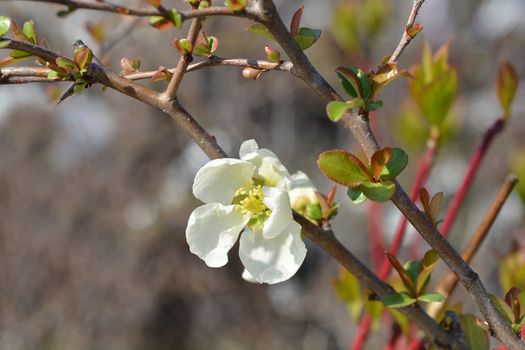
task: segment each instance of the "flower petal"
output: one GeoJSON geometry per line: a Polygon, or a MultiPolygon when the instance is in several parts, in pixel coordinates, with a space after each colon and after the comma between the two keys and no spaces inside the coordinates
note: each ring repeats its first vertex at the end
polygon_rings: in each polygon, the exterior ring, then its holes
{"type": "Polygon", "coordinates": [[[263,187],[262,189],[264,197],[264,203],[271,211],[271,213],[264,223],[262,232],[265,239],[273,238],[280,234],[284,229],[288,227],[293,220],[293,216],[290,204],[289,196],[287,192],[278,188],[268,187],[263,187]]]}
{"type": "Polygon", "coordinates": [[[293,221],[279,236],[271,239],[265,239],[261,233],[247,230],[241,235],[239,249],[240,257],[247,273],[242,275],[248,280],[252,279],[261,283],[265,283],[272,284],[284,281],[292,277],[297,271],[303,262],[306,255],[306,248],[301,238],[301,226],[293,221]]]}
{"type": "Polygon", "coordinates": [[[241,159],[242,160],[250,162],[256,166],[255,177],[263,179],[266,186],[277,187],[284,189],[286,189],[290,181],[290,175],[288,171],[273,152],[267,149],[258,149],[257,143],[253,140],[246,140],[241,146],[239,154],[241,159]]]}
{"type": "Polygon", "coordinates": [[[306,198],[309,203],[318,203],[319,199],[317,195],[317,190],[312,182],[306,174],[301,171],[299,171],[291,176],[291,182],[288,193],[290,198],[292,205],[301,198],[306,198]]]}
{"type": "Polygon", "coordinates": [[[235,243],[243,227],[247,224],[249,217],[242,215],[234,209],[235,205],[224,206],[216,202],[211,204],[206,204],[197,208],[191,213],[186,230],[186,239],[192,253],[198,255],[209,267],[220,267],[225,265],[228,260],[227,253],[235,243]]]}
{"type": "Polygon", "coordinates": [[[248,162],[230,158],[222,158],[213,160],[204,165],[197,173],[193,185],[193,192],[195,197],[206,203],[220,203],[226,205],[230,204],[237,190],[250,184],[255,170],[255,166],[248,162]]]}

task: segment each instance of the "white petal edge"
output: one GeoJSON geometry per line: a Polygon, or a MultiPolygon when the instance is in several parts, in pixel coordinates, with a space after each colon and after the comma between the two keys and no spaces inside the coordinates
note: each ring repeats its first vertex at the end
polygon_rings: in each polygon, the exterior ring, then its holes
{"type": "Polygon", "coordinates": [[[261,283],[255,279],[245,268],[242,274],[242,278],[247,281],[253,283],[261,283]]]}
{"type": "Polygon", "coordinates": [[[191,213],[186,230],[186,239],[191,252],[199,257],[210,267],[220,267],[225,265],[228,261],[228,252],[237,240],[240,232],[249,220],[249,216],[244,216],[237,212],[234,205],[224,206],[216,202],[211,204],[206,204],[197,208],[191,213]]]}
{"type": "Polygon", "coordinates": [[[237,190],[242,187],[249,185],[252,181],[252,177],[255,170],[255,166],[249,162],[231,158],[222,158],[213,160],[204,165],[197,173],[193,185],[193,195],[204,203],[220,203],[226,205],[230,204],[237,190]]]}
{"type": "Polygon", "coordinates": [[[263,203],[271,210],[271,213],[264,223],[262,232],[265,239],[269,239],[277,236],[293,222],[293,216],[290,204],[289,196],[287,192],[278,188],[268,187],[263,187],[262,189],[264,197],[263,203]]]}
{"type": "Polygon", "coordinates": [[[305,259],[306,253],[306,248],[301,238],[301,226],[295,222],[292,222],[283,233],[272,239],[265,239],[260,232],[254,232],[250,230],[245,230],[240,239],[239,252],[240,258],[246,270],[246,277],[251,277],[255,281],[262,283],[275,284],[289,279],[295,274],[305,259]]]}
{"type": "Polygon", "coordinates": [[[259,149],[259,147],[257,143],[254,139],[250,139],[243,142],[240,147],[239,153],[239,157],[242,159],[243,156],[259,149]]]}

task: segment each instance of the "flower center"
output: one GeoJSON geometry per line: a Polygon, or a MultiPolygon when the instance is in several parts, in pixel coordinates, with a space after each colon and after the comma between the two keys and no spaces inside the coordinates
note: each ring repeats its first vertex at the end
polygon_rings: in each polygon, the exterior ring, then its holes
{"type": "Polygon", "coordinates": [[[261,185],[256,185],[249,189],[241,188],[236,191],[233,203],[237,205],[236,209],[240,211],[241,214],[250,216],[251,218],[247,225],[253,228],[253,226],[262,225],[266,219],[270,216],[271,211],[264,203],[264,197],[261,185]]]}

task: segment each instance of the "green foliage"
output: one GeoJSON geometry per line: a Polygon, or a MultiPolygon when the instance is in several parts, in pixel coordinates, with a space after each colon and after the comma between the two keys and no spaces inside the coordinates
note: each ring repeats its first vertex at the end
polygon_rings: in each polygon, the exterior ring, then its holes
{"type": "Polygon", "coordinates": [[[270,62],[274,63],[278,63],[281,61],[280,58],[280,52],[268,46],[265,46],[266,59],[270,62]]]}
{"type": "Polygon", "coordinates": [[[343,150],[333,150],[324,152],[319,156],[318,165],[321,171],[329,178],[336,182],[345,186],[354,188],[359,186],[364,182],[371,181],[372,179],[366,167],[357,157],[350,153],[343,150]]]}
{"type": "Polygon", "coordinates": [[[213,36],[209,36],[202,30],[197,37],[195,44],[195,46],[192,51],[194,55],[208,57],[217,50],[219,42],[217,38],[213,36]]]}
{"type": "Polygon", "coordinates": [[[429,250],[425,255],[421,261],[411,260],[402,265],[394,255],[387,253],[387,257],[394,268],[400,277],[405,290],[398,293],[384,296],[381,299],[386,306],[390,308],[397,308],[402,307],[419,302],[440,302],[446,300],[441,294],[433,292],[427,293],[425,291],[430,279],[431,273],[439,260],[439,256],[433,250],[429,250]]]}
{"type": "Polygon", "coordinates": [[[519,79],[516,70],[510,62],[507,61],[500,64],[497,77],[496,84],[496,92],[500,103],[504,112],[504,117],[506,118],[510,115],[510,110],[518,85],[519,79]]]}
{"type": "Polygon", "coordinates": [[[11,19],[8,17],[4,16],[0,16],[0,36],[3,36],[8,33],[9,29],[11,25],[11,19]]]}
{"type": "Polygon", "coordinates": [[[461,327],[466,343],[468,349],[484,350],[488,350],[490,347],[490,341],[488,331],[479,326],[477,318],[473,315],[467,314],[460,314],[459,317],[461,327]]]}
{"type": "Polygon", "coordinates": [[[224,3],[230,10],[235,11],[241,11],[245,9],[246,5],[246,0],[227,0],[224,3]]]}
{"type": "Polygon", "coordinates": [[[165,30],[173,26],[179,29],[182,25],[182,17],[174,7],[173,9],[169,10],[167,17],[161,16],[153,16],[149,17],[149,24],[160,31],[165,30]]]}
{"type": "MultiPolygon", "coordinates": [[[[347,93],[352,99],[346,102],[355,104],[354,108],[361,108],[367,112],[382,108],[382,101],[374,101],[375,97],[382,88],[400,76],[408,76],[407,71],[398,72],[395,64],[384,63],[376,72],[367,73],[356,67],[347,68],[343,67],[336,68],[336,72],[343,87],[347,93]],[[353,102],[357,99],[360,102],[353,102]]],[[[340,119],[328,113],[330,119],[336,121],[340,119]]],[[[329,112],[328,106],[326,111],[329,112]]]]}
{"type": "Polygon", "coordinates": [[[419,192],[419,197],[424,209],[425,213],[429,219],[436,227],[439,222],[438,218],[443,197],[443,192],[436,193],[430,200],[430,196],[428,192],[425,188],[421,188],[419,192]]]}
{"type": "Polygon", "coordinates": [[[424,45],[423,56],[422,63],[414,68],[413,73],[414,78],[409,81],[409,89],[411,96],[414,101],[431,124],[439,127],[442,125],[450,110],[456,97],[458,86],[456,69],[449,67],[448,61],[448,45],[444,46],[433,55],[428,44],[424,45]]]}
{"type": "Polygon", "coordinates": [[[263,24],[259,23],[253,23],[249,25],[248,25],[246,29],[248,31],[259,35],[271,40],[275,41],[275,39],[273,36],[263,24]]]}
{"type": "MultiPolygon", "coordinates": [[[[381,202],[389,200],[395,192],[395,184],[389,180],[394,179],[406,166],[408,162],[408,157],[402,150],[395,148],[383,148],[374,154],[369,165],[365,165],[362,161],[352,154],[343,150],[333,150],[324,152],[319,156],[318,165],[321,171],[330,179],[349,188],[347,195],[355,204],[360,203],[368,198],[374,201],[381,202]]],[[[329,115],[336,116],[343,113],[348,107],[346,102],[333,103],[328,106],[337,111],[329,112],[329,115]]]]}
{"type": "MultiPolygon", "coordinates": [[[[306,27],[300,27],[300,23],[302,14],[304,9],[304,5],[301,5],[297,11],[294,14],[291,21],[290,28],[290,33],[298,45],[301,50],[305,50],[313,45],[319,38],[321,34],[321,31],[317,29],[313,29],[306,27]]],[[[246,29],[251,32],[265,37],[266,38],[275,41],[275,39],[273,36],[263,24],[259,23],[251,23],[246,29]]]]}
{"type": "MultiPolygon", "coordinates": [[[[520,179],[525,179],[525,149],[522,149],[516,152],[515,152],[512,158],[511,162],[512,172],[520,179]]],[[[515,187],[520,198],[525,205],[525,181],[518,181],[515,187]]]]}
{"type": "Polygon", "coordinates": [[[364,47],[368,45],[369,42],[373,42],[375,38],[380,32],[386,22],[391,11],[391,2],[386,0],[360,0],[358,1],[341,1],[334,11],[334,18],[332,22],[332,32],[338,44],[352,55],[362,52],[364,47]]]}

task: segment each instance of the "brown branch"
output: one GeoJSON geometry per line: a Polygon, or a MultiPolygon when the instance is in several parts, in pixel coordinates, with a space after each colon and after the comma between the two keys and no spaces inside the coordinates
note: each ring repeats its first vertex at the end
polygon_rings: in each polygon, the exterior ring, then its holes
{"type": "MultiPolygon", "coordinates": [[[[10,0],[13,1],[28,1],[48,3],[60,4],[72,9],[82,9],[93,10],[131,16],[145,17],[154,16],[164,16],[163,11],[152,7],[128,7],[114,4],[107,2],[101,2],[81,0],[10,0]]],[[[242,17],[252,19],[256,19],[251,13],[244,11],[231,11],[228,7],[220,6],[218,7],[209,7],[204,9],[181,11],[179,13],[183,21],[194,18],[198,18],[212,16],[229,16],[242,17]]]]}
{"type": "MultiPolygon", "coordinates": [[[[467,246],[463,252],[462,257],[467,263],[470,263],[485,239],[490,229],[511,192],[518,181],[517,177],[513,175],[509,175],[505,180],[484,218],[472,236],[467,246]]],[[[440,282],[436,289],[439,292],[445,295],[447,299],[451,296],[457,285],[458,279],[456,275],[452,273],[448,273],[440,282]]],[[[446,302],[442,303],[432,303],[428,309],[429,314],[435,317],[443,310],[446,305],[446,302]]]]}
{"type": "MultiPolygon", "coordinates": [[[[190,53],[186,53],[181,56],[170,81],[166,89],[162,95],[162,98],[169,99],[167,100],[175,99],[177,91],[189,65],[193,59],[192,54],[190,53]]],[[[191,25],[188,32],[187,39],[191,44],[191,47],[194,48],[197,37],[202,27],[202,23],[205,18],[196,18],[192,20],[191,25]]]]}
{"type": "Polygon", "coordinates": [[[413,37],[407,33],[407,28],[414,25],[414,23],[419,11],[425,0],[414,0],[412,8],[401,38],[399,43],[395,49],[389,60],[389,63],[397,63],[398,60],[401,54],[411,41],[413,37]]]}
{"type": "MultiPolygon", "coordinates": [[[[416,206],[400,185],[396,181],[396,191],[391,200],[406,217],[421,235],[440,256],[456,275],[472,297],[496,336],[510,349],[520,349],[525,350],[525,344],[514,335],[509,325],[490,300],[489,295],[478,276],[453,248],[450,244],[437,230],[427,218],[416,206]]],[[[294,41],[278,14],[272,0],[260,0],[258,3],[260,20],[279,43],[290,58],[299,77],[323,98],[326,103],[340,98],[316,70],[294,41]]],[[[347,113],[344,118],[345,124],[349,127],[365,153],[369,159],[379,148],[368,122],[367,116],[347,113]]]]}
{"type": "MultiPolygon", "coordinates": [[[[356,277],[365,288],[369,289],[379,297],[389,294],[395,293],[394,289],[381,280],[358,259],[337,239],[332,231],[326,231],[318,227],[302,216],[294,212],[294,219],[302,226],[304,235],[314,242],[356,277]]],[[[433,339],[438,346],[447,346],[453,349],[463,349],[464,345],[448,334],[416,304],[399,309],[397,309],[409,318],[419,328],[433,339]]]]}

